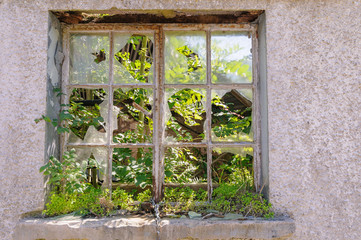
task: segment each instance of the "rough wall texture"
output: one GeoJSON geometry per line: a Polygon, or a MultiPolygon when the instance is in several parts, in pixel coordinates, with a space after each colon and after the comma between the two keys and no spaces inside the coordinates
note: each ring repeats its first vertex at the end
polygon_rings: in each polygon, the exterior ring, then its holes
{"type": "Polygon", "coordinates": [[[361,183],[360,173],[361,169],[361,72],[361,4],[359,0],[330,1],[282,1],[186,0],[180,1],[168,0],[129,0],[115,1],[95,0],[81,1],[0,0],[0,103],[2,108],[0,118],[0,239],[12,239],[12,232],[21,214],[41,208],[43,203],[43,178],[37,171],[44,161],[45,126],[41,124],[35,125],[33,119],[45,113],[46,99],[48,28],[48,10],[65,9],[87,10],[98,9],[106,10],[114,7],[120,9],[262,9],[266,9],[267,47],[267,70],[269,125],[269,158],[270,200],[278,211],[286,212],[295,219],[296,227],[295,239],[358,239],[360,235],[361,183]]]}

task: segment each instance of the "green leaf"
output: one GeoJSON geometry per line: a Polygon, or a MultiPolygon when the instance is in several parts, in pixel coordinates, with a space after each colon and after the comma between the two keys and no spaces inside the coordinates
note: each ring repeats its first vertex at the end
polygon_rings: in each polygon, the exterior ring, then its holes
{"type": "Polygon", "coordinates": [[[58,126],[57,129],[57,133],[60,134],[65,132],[69,132],[71,131],[67,128],[63,128],[65,127],[58,126]]]}
{"type": "Polygon", "coordinates": [[[40,167],[39,172],[43,172],[47,167],[48,169],[48,164],[45,165],[40,167]]]}
{"type": "Polygon", "coordinates": [[[51,121],[51,119],[47,116],[42,115],[42,119],[45,121],[50,123],[51,121]]]}
{"type": "Polygon", "coordinates": [[[135,181],[136,186],[139,186],[146,181],[147,178],[145,174],[137,174],[135,181]]]}

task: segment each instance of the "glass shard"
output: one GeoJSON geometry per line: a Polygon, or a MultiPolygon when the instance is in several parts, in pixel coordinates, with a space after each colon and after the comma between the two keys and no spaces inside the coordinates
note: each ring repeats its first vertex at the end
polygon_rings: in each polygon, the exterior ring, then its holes
{"type": "Polygon", "coordinates": [[[166,142],[201,142],[205,137],[204,123],[206,118],[205,105],[206,97],[206,93],[205,89],[166,89],[166,104],[164,113],[166,128],[166,142]]]}
{"type": "Polygon", "coordinates": [[[70,38],[70,47],[69,80],[70,84],[104,83],[108,83],[109,57],[109,39],[108,34],[72,34],[70,38]]]}
{"type": "Polygon", "coordinates": [[[77,161],[81,166],[84,171],[87,175],[88,182],[90,183],[91,181],[91,176],[90,169],[96,169],[96,172],[97,178],[95,182],[97,182],[97,184],[101,184],[104,182],[106,174],[107,165],[107,158],[108,154],[107,152],[107,148],[103,147],[91,147],[87,148],[75,148],[76,153],[77,157],[77,161]]]}
{"type": "Polygon", "coordinates": [[[114,47],[115,51],[114,70],[114,83],[153,83],[153,74],[154,70],[153,63],[153,35],[146,35],[138,34],[134,35],[121,33],[116,33],[114,36],[114,47]]]}
{"type": "Polygon", "coordinates": [[[153,130],[153,89],[134,88],[130,89],[124,88],[119,88],[114,91],[113,98],[114,98],[113,105],[118,111],[118,113],[115,120],[114,119],[115,127],[113,133],[113,142],[118,143],[146,143],[152,142],[153,130]]]}
{"type": "Polygon", "coordinates": [[[252,117],[252,90],[248,89],[233,89],[231,90],[212,90],[212,141],[246,142],[253,142],[252,117]]]}
{"type": "Polygon", "coordinates": [[[106,143],[107,141],[106,126],[108,122],[108,103],[107,90],[103,89],[96,89],[74,88],[70,97],[68,114],[64,117],[68,122],[71,131],[69,135],[69,143],[106,143]]]}

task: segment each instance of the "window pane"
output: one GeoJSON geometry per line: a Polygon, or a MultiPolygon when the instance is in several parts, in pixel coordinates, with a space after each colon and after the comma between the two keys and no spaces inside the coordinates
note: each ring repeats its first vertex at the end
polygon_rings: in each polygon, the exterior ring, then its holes
{"type": "Polygon", "coordinates": [[[71,143],[107,143],[106,124],[108,121],[108,101],[107,90],[103,89],[74,88],[71,93],[69,105],[69,115],[64,116],[70,128],[69,141],[71,143]]]}
{"type": "Polygon", "coordinates": [[[165,154],[165,183],[207,183],[207,153],[206,148],[181,148],[177,147],[175,148],[167,148],[165,154]]]}
{"type": "Polygon", "coordinates": [[[103,184],[106,179],[106,173],[108,158],[108,152],[106,147],[89,147],[85,148],[74,148],[76,156],[76,162],[78,162],[80,167],[82,171],[86,176],[87,182],[99,186],[103,184]]]}
{"type": "Polygon", "coordinates": [[[253,141],[252,120],[252,90],[248,89],[234,89],[230,90],[212,90],[212,141],[251,142],[253,141]]]}
{"type": "Polygon", "coordinates": [[[205,138],[204,129],[204,125],[206,117],[205,107],[206,95],[206,91],[203,89],[166,89],[166,102],[164,114],[166,127],[166,142],[200,142],[205,138]]]}
{"type": "Polygon", "coordinates": [[[233,184],[242,184],[244,187],[251,188],[253,187],[253,147],[236,147],[224,147],[222,148],[214,148],[212,155],[212,179],[213,183],[218,184],[226,183],[233,184]]]}
{"type": "Polygon", "coordinates": [[[121,184],[130,184],[139,188],[143,189],[152,185],[152,176],[153,156],[153,152],[152,148],[139,148],[135,149],[125,148],[114,148],[113,152],[112,165],[112,178],[114,186],[121,184]]]}
{"type": "Polygon", "coordinates": [[[206,36],[205,32],[198,32],[194,31],[190,32],[174,32],[169,31],[165,33],[165,83],[184,84],[206,83],[206,36]]]}
{"type": "Polygon", "coordinates": [[[119,88],[114,91],[113,99],[114,97],[113,105],[115,110],[113,123],[114,121],[113,141],[116,143],[139,143],[152,142],[153,128],[153,89],[132,88],[134,89],[126,88],[119,88]]]}
{"type": "Polygon", "coordinates": [[[153,58],[153,41],[154,43],[153,35],[145,34],[130,34],[118,33],[114,35],[114,51],[115,55],[114,64],[114,83],[153,83],[153,73],[154,69],[153,58]]]}
{"type": "Polygon", "coordinates": [[[70,38],[70,71],[69,80],[71,84],[99,83],[108,83],[109,55],[109,39],[108,34],[73,34],[70,38]]]}
{"type": "Polygon", "coordinates": [[[248,37],[248,32],[212,32],[211,41],[211,46],[212,80],[213,83],[245,83],[252,82],[252,56],[251,52],[252,42],[251,38],[248,37]]]}

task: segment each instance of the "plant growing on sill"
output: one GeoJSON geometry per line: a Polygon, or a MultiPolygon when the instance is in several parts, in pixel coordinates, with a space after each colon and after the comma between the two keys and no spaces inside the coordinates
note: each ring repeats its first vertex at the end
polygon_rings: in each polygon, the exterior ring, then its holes
{"type": "MultiPolygon", "coordinates": [[[[233,212],[256,216],[271,216],[270,207],[259,195],[253,193],[252,155],[240,156],[240,154],[224,157],[223,153],[212,154],[212,179],[221,185],[213,192],[213,203],[204,203],[206,199],[206,191],[196,192],[188,188],[174,189],[166,189],[165,194],[163,211],[170,213],[186,213],[191,210],[197,211],[210,210],[216,211],[222,214],[233,212]]],[[[48,215],[75,211],[81,214],[92,214],[96,216],[109,215],[113,209],[124,209],[130,212],[139,210],[139,206],[133,200],[149,201],[150,193],[146,193],[135,195],[120,189],[114,191],[111,200],[105,191],[98,189],[95,178],[92,187],[84,175],[84,169],[90,167],[94,159],[90,158],[84,163],[85,167],[75,161],[75,152],[65,153],[64,161],[60,162],[53,158],[40,170],[49,176],[51,184],[55,187],[51,202],[46,211],[48,215]]],[[[101,115],[99,103],[103,102],[107,93],[102,89],[85,89],[73,89],[69,104],[62,105],[68,109],[60,112],[59,119],[54,119],[44,116],[36,121],[44,120],[56,127],[58,133],[71,132],[81,139],[85,137],[88,128],[92,126],[100,133],[104,133],[106,124],[101,115]],[[88,100],[93,100],[93,105],[85,105],[88,100]]],[[[178,91],[165,101],[172,115],[170,120],[166,122],[166,131],[173,132],[171,136],[179,141],[188,142],[197,142],[205,138],[203,127],[198,131],[195,127],[204,125],[206,114],[203,102],[206,98],[206,94],[187,88],[178,91]],[[192,127],[197,134],[189,134],[192,127]]],[[[248,140],[252,124],[252,102],[246,98],[241,98],[245,103],[241,106],[235,106],[235,101],[225,101],[224,97],[240,98],[240,93],[232,96],[232,90],[225,95],[217,94],[211,100],[211,129],[215,136],[223,140],[227,137],[248,140]]],[[[136,131],[128,130],[112,136],[115,143],[144,143],[152,139],[153,122],[151,108],[147,93],[144,89],[136,88],[127,91],[119,87],[113,94],[114,106],[122,106],[126,111],[138,124],[136,131]]],[[[174,183],[205,182],[208,176],[205,151],[183,148],[173,148],[168,153],[165,160],[165,182],[174,183]]],[[[153,156],[151,150],[139,148],[135,155],[130,149],[120,148],[113,151],[112,165],[114,174],[112,180],[124,183],[133,183],[143,188],[151,184],[152,174],[151,168],[153,156]]],[[[115,54],[115,59],[126,68],[133,78],[143,83],[147,82],[152,60],[148,55],[148,37],[135,35],[130,38],[128,43],[135,50],[135,46],[141,46],[137,59],[131,60],[129,51],[120,51],[115,54]]],[[[187,76],[202,68],[199,56],[185,45],[176,50],[187,58],[187,76]]],[[[243,63],[238,61],[238,65],[228,66],[226,72],[234,72],[238,69],[245,67],[242,71],[251,73],[243,63]]],[[[95,53],[95,62],[99,64],[105,59],[105,53],[103,49],[95,53]]],[[[217,65],[222,74],[225,67],[221,61],[217,65]]],[[[174,67],[174,75],[180,74],[174,67]]],[[[244,147],[244,153],[252,152],[244,147]]],[[[62,94],[59,89],[55,89],[58,95],[62,94]]]]}

